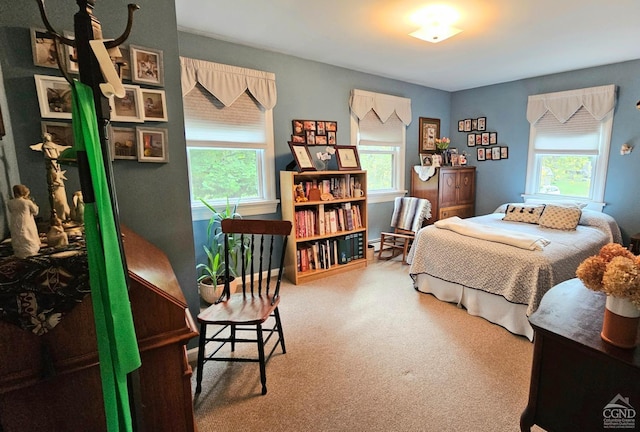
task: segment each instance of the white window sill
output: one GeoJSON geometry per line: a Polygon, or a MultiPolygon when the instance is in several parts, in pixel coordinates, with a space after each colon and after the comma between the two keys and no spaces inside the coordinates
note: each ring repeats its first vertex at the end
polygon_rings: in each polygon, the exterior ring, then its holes
{"type": "MultiPolygon", "coordinates": [[[[278,200],[271,200],[269,201],[241,202],[239,203],[237,211],[244,217],[269,214],[275,213],[277,211],[277,207],[280,201],[278,200]]],[[[192,204],[192,221],[209,220],[212,214],[210,210],[206,206],[202,205],[192,204]]],[[[213,207],[217,210],[223,210],[227,203],[213,203],[213,207]]]]}
{"type": "Polygon", "coordinates": [[[395,197],[403,197],[407,194],[408,190],[393,190],[395,191],[373,192],[369,193],[367,197],[367,202],[368,204],[394,201],[395,197]]]}

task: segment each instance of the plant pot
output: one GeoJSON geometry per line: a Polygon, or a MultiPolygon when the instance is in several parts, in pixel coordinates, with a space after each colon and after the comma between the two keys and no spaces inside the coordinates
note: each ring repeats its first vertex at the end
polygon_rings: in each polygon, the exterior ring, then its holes
{"type": "MultiPolygon", "coordinates": [[[[210,278],[206,278],[199,282],[199,287],[200,295],[205,302],[212,304],[220,297],[224,288],[224,283],[213,285],[210,278]]],[[[237,282],[234,277],[230,282],[230,293],[233,294],[236,290],[237,282]]]]}
{"type": "Polygon", "coordinates": [[[638,325],[640,322],[640,310],[629,300],[612,296],[607,296],[602,330],[601,334],[601,338],[612,345],[622,348],[634,348],[636,344],[638,329],[638,325]]]}

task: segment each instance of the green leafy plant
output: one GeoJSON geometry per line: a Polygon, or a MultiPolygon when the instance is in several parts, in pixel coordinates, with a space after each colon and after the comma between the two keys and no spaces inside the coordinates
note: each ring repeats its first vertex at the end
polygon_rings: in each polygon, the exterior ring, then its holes
{"type": "MultiPolygon", "coordinates": [[[[201,272],[197,282],[203,282],[208,283],[207,279],[210,279],[212,285],[217,285],[224,282],[225,268],[224,234],[221,228],[221,222],[225,219],[236,219],[242,217],[237,211],[238,203],[232,206],[227,198],[226,207],[221,211],[216,210],[211,204],[207,203],[204,199],[199,199],[203,204],[211,210],[212,214],[207,227],[207,243],[203,245],[207,259],[205,263],[200,263],[195,267],[201,272]]],[[[229,250],[230,270],[230,276],[237,277],[237,260],[240,249],[240,236],[235,234],[228,235],[229,250]]]]}

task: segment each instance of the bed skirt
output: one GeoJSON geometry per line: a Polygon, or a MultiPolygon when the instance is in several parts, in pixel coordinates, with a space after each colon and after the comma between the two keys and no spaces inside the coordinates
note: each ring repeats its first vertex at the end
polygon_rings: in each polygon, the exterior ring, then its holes
{"type": "Polygon", "coordinates": [[[417,274],[414,286],[419,292],[432,294],[439,300],[456,304],[465,308],[469,314],[481,317],[493,323],[500,325],[512,333],[524,336],[533,341],[533,330],[526,315],[527,305],[508,302],[504,297],[483,291],[465,287],[461,285],[439,279],[426,274],[417,274]]]}

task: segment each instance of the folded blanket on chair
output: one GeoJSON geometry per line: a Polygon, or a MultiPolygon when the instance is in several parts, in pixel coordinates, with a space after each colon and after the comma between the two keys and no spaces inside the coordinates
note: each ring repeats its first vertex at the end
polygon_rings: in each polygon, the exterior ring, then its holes
{"type": "Polygon", "coordinates": [[[396,197],[394,204],[394,210],[391,222],[391,226],[400,229],[416,232],[422,227],[423,220],[431,218],[431,205],[429,200],[412,197],[396,197]]]}
{"type": "Polygon", "coordinates": [[[438,228],[451,230],[459,234],[489,241],[501,243],[529,250],[541,250],[551,242],[541,236],[509,230],[497,228],[464,220],[456,216],[449,218],[436,221],[434,225],[438,228]]]}

